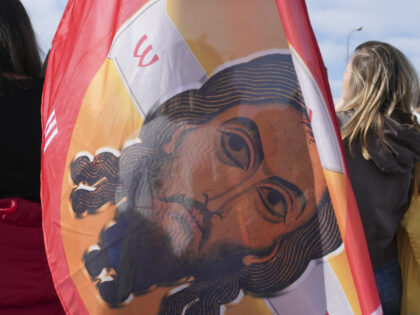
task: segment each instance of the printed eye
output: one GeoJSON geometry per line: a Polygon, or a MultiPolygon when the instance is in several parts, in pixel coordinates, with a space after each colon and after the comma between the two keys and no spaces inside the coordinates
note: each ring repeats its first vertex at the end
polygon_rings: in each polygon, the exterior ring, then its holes
{"type": "MultiPolygon", "coordinates": [[[[257,191],[260,199],[265,208],[268,212],[270,218],[271,217],[270,221],[285,221],[287,213],[289,209],[289,203],[282,193],[278,190],[271,187],[265,186],[257,188],[257,191]]],[[[264,215],[265,217],[269,216],[264,215]]]]}
{"type": "Polygon", "coordinates": [[[224,131],[220,131],[221,134],[220,139],[220,146],[221,150],[217,150],[217,154],[220,159],[226,164],[246,170],[250,167],[250,146],[248,142],[245,138],[238,134],[224,131]]]}

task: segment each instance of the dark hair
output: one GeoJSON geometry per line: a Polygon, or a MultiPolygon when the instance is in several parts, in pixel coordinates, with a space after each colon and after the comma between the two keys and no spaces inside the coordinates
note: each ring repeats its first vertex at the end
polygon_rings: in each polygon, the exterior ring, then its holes
{"type": "Polygon", "coordinates": [[[41,61],[39,53],[39,49],[33,29],[28,15],[20,0],[0,0],[0,88],[5,78],[5,74],[25,76],[28,77],[39,77],[41,73],[41,61]]]}

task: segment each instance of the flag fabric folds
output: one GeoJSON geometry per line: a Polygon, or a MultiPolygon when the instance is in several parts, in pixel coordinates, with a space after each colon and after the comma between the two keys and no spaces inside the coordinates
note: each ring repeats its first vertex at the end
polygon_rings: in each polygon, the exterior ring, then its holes
{"type": "Polygon", "coordinates": [[[348,178],[326,73],[303,0],[215,0],[150,0],[90,1],[70,0],[53,41],[46,76],[42,108],[43,142],[42,175],[43,228],[47,255],[55,286],[64,308],[70,314],[258,314],[382,314],[357,208],[348,178]]]}

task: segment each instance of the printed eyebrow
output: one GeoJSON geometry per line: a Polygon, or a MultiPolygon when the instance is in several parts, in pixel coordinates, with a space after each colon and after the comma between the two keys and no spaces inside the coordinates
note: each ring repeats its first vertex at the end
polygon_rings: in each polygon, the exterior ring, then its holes
{"type": "Polygon", "coordinates": [[[236,117],[223,123],[222,126],[228,125],[229,127],[239,131],[239,132],[244,133],[250,139],[254,149],[256,153],[255,161],[255,165],[253,167],[260,165],[264,158],[264,154],[262,146],[262,142],[260,136],[259,130],[256,124],[251,119],[243,117],[236,117]],[[236,129],[235,126],[239,126],[236,129]]]}
{"type": "Polygon", "coordinates": [[[278,176],[273,176],[265,180],[265,183],[274,185],[278,187],[282,187],[287,189],[285,190],[291,192],[294,196],[293,200],[297,200],[299,199],[303,202],[303,206],[300,213],[299,214],[298,213],[296,218],[300,217],[306,207],[306,199],[304,194],[300,188],[294,184],[278,176]]]}

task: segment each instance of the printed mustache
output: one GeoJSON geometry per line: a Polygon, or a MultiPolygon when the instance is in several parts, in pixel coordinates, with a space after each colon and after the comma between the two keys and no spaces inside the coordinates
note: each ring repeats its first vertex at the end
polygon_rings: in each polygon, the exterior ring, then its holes
{"type": "MultiPolygon", "coordinates": [[[[160,199],[161,201],[169,203],[177,203],[184,207],[184,209],[188,212],[195,223],[199,228],[202,233],[202,238],[200,242],[199,249],[201,249],[203,245],[208,238],[210,234],[211,222],[210,218],[214,215],[221,217],[219,213],[210,212],[207,208],[206,204],[198,201],[185,195],[181,194],[176,194],[178,195],[174,195],[160,199]],[[202,221],[201,219],[197,216],[201,216],[202,221]]],[[[207,197],[206,202],[207,204],[207,197]]]]}

